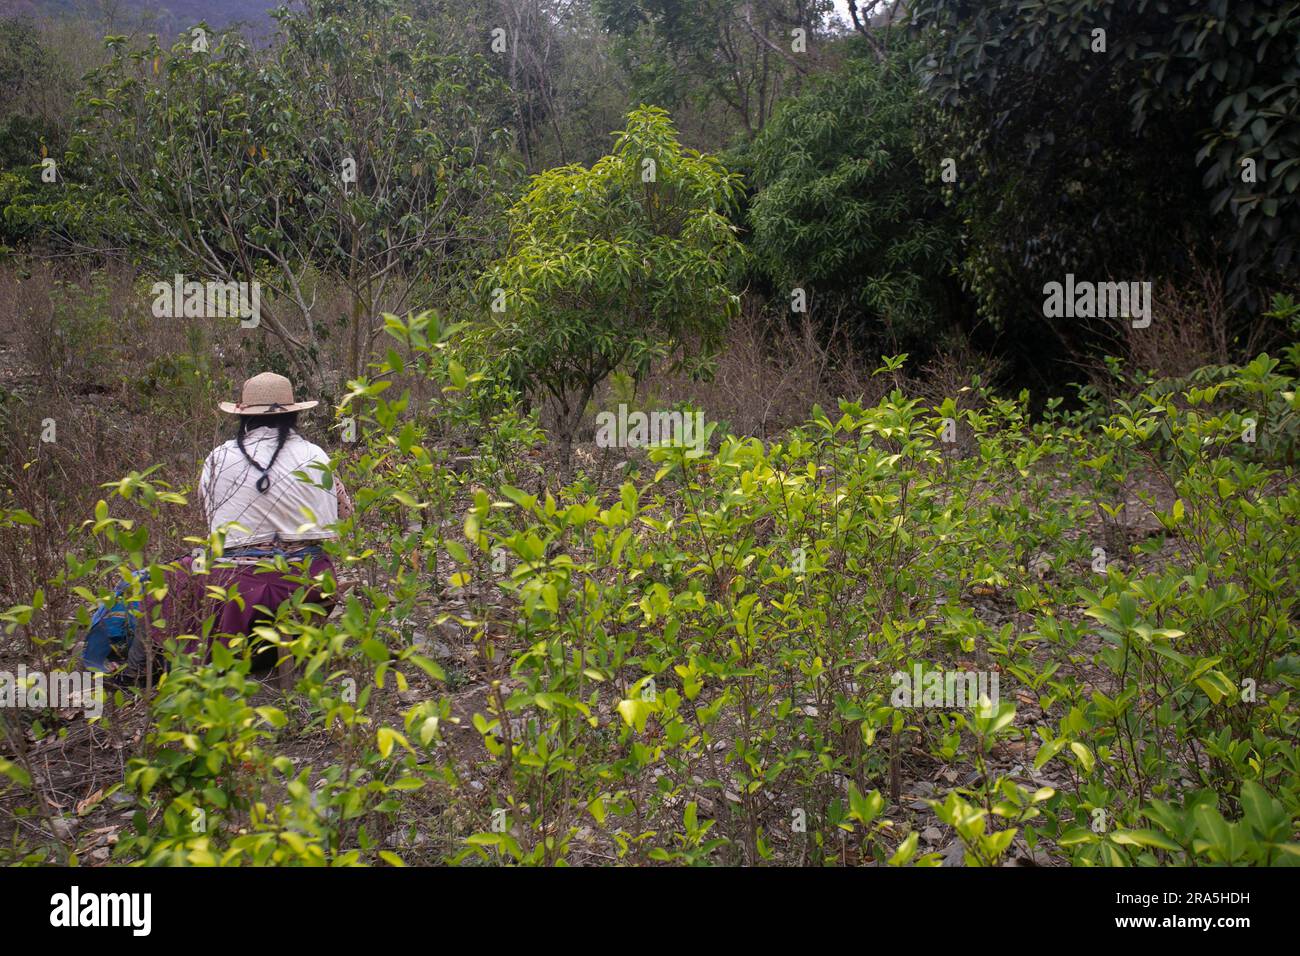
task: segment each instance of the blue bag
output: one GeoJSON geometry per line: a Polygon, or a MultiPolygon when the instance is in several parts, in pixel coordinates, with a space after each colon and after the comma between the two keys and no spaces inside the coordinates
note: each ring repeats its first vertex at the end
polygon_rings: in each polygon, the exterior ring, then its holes
{"type": "MultiPolygon", "coordinates": [[[[127,601],[122,597],[132,582],[123,580],[116,588],[110,602],[100,604],[92,614],[90,625],[85,637],[82,661],[87,670],[105,673],[115,669],[127,660],[127,655],[134,638],[136,615],[139,605],[139,601],[127,601]]],[[[136,572],[137,579],[142,580],[147,576],[147,568],[136,572]]]]}

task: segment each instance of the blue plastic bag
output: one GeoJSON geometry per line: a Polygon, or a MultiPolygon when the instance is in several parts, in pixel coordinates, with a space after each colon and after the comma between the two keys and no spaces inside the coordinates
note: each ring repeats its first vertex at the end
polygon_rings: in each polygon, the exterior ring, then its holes
{"type": "MultiPolygon", "coordinates": [[[[126,601],[123,596],[130,586],[131,581],[123,581],[116,588],[110,601],[99,605],[93,613],[84,641],[82,661],[86,669],[97,672],[108,672],[115,669],[125,662],[133,640],[139,601],[126,601]]],[[[143,580],[147,572],[143,569],[135,573],[138,580],[143,580]]]]}

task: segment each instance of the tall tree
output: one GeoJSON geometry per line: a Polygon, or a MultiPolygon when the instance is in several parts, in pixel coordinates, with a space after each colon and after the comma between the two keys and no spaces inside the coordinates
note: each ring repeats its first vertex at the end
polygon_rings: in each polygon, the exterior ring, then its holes
{"type": "Polygon", "coordinates": [[[596,0],[595,7],[607,30],[619,38],[617,49],[639,98],[673,108],[691,105],[700,115],[699,132],[709,136],[713,145],[724,146],[736,131],[751,139],[767,122],[777,101],[798,84],[799,78],[813,71],[826,18],[833,8],[832,0],[596,0]],[[713,104],[721,104],[725,112],[710,116],[713,104]]]}
{"type": "Polygon", "coordinates": [[[512,171],[505,161],[509,133],[494,120],[505,95],[482,58],[442,55],[436,38],[420,31],[392,0],[308,0],[300,7],[279,10],[280,42],[263,54],[232,33],[212,37],[201,27],[167,51],[154,44],[128,53],[117,39],[111,64],[92,74],[73,153],[86,172],[87,187],[113,209],[147,263],[168,276],[173,269],[214,281],[258,281],[264,288],[261,322],[283,343],[296,365],[321,381],[319,339],[340,325],[347,337],[347,375],[360,374],[382,325],[381,312],[406,309],[413,291],[433,280],[447,286],[491,251],[493,202],[512,171]],[[323,273],[344,283],[351,299],[346,317],[322,315],[316,304],[317,277],[323,273]]]}
{"type": "MultiPolygon", "coordinates": [[[[1030,5],[1018,0],[916,0],[915,23],[926,32],[930,49],[922,66],[925,84],[961,131],[949,140],[964,143],[970,163],[990,168],[989,188],[1026,177],[1045,186],[1017,207],[1050,236],[1057,228],[1043,220],[1067,214],[1131,262],[1137,253],[1159,259],[1159,243],[1173,233],[1192,205],[1230,216],[1226,242],[1234,256],[1231,284],[1244,293],[1251,278],[1284,275],[1300,262],[1300,6],[1292,0],[1210,0],[1190,5],[1151,0],[1068,0],[1030,5]],[[1129,229],[1149,233],[1154,241],[1139,249],[1122,234],[1129,229]]],[[[1037,257],[1041,248],[1027,245],[1036,231],[1031,227],[1016,254],[1037,257]]],[[[1050,245],[1068,251],[1073,238],[1050,245]]]]}
{"type": "Polygon", "coordinates": [[[954,285],[950,274],[958,255],[959,229],[915,157],[915,119],[919,97],[904,50],[882,61],[876,59],[876,48],[858,42],[836,71],[816,77],[799,96],[786,101],[750,148],[754,192],[749,211],[755,265],[789,309],[791,292],[799,288],[808,298],[847,306],[861,338],[907,340],[911,349],[953,323],[954,285]]]}

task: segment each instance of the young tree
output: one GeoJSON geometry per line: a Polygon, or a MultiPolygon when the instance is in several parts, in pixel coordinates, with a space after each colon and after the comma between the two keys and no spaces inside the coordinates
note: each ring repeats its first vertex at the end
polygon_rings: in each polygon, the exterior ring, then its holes
{"type": "Polygon", "coordinates": [[[666,111],[644,105],[628,115],[626,129],[615,134],[614,151],[591,166],[567,165],[538,174],[512,211],[508,253],[485,273],[479,286],[490,305],[492,345],[502,352],[516,380],[532,393],[552,396],[560,413],[558,429],[564,461],[568,462],[575,431],[598,383],[620,366],[643,367],[655,355],[684,355],[692,345],[706,354],[717,345],[728,319],[738,312],[739,300],[727,283],[742,250],[729,217],[740,183],[715,157],[681,147],[666,111]]]}

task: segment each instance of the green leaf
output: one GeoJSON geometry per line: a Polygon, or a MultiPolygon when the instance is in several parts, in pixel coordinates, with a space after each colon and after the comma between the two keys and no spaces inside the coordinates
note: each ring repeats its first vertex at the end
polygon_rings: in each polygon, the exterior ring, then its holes
{"type": "Polygon", "coordinates": [[[1150,829],[1136,829],[1134,830],[1117,830],[1109,836],[1112,841],[1119,844],[1158,848],[1173,851],[1181,851],[1180,845],[1165,835],[1150,829]]]}
{"type": "Polygon", "coordinates": [[[637,733],[643,733],[649,717],[652,713],[654,708],[650,702],[636,698],[620,700],[617,707],[618,711],[628,726],[634,727],[637,733]]]}
{"type": "Polygon", "coordinates": [[[1085,745],[1079,742],[1075,741],[1070,743],[1070,748],[1078,759],[1081,766],[1085,773],[1091,773],[1095,765],[1095,758],[1091,750],[1085,745]]]}
{"type": "Polygon", "coordinates": [[[284,713],[276,707],[270,706],[260,706],[254,709],[256,713],[271,726],[276,729],[282,728],[288,723],[288,719],[284,713]]]}
{"type": "Polygon", "coordinates": [[[884,806],[884,799],[878,790],[873,790],[864,795],[860,793],[855,784],[850,781],[848,791],[850,807],[850,818],[855,819],[864,825],[868,825],[877,817],[884,806]]]}
{"type": "Polygon", "coordinates": [[[912,831],[902,842],[888,861],[888,865],[895,866],[904,866],[914,857],[918,844],[918,831],[912,831]]]}
{"type": "Polygon", "coordinates": [[[1244,818],[1258,834],[1265,835],[1272,827],[1274,818],[1279,815],[1280,803],[1274,800],[1262,786],[1253,780],[1244,780],[1241,785],[1240,797],[1244,818]]]}
{"type": "Polygon", "coordinates": [[[30,776],[24,768],[17,764],[0,756],[0,774],[12,780],[21,786],[30,787],[32,782],[30,776]]]}
{"type": "Polygon", "coordinates": [[[411,750],[410,745],[402,734],[389,727],[380,727],[377,733],[377,747],[381,757],[388,758],[392,752],[395,745],[399,744],[407,750],[411,750]]]}

